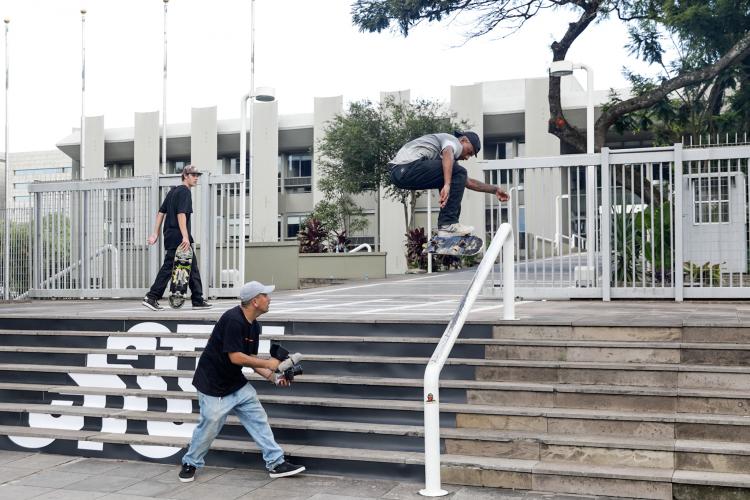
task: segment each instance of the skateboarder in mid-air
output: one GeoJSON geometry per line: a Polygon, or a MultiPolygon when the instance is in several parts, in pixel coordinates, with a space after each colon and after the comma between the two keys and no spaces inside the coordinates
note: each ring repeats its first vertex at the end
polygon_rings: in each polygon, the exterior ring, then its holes
{"type": "Polygon", "coordinates": [[[398,152],[388,165],[391,180],[396,187],[410,190],[439,189],[441,209],[438,218],[438,237],[445,238],[470,235],[475,228],[459,224],[459,218],[461,207],[461,202],[465,188],[479,192],[495,194],[500,201],[509,201],[509,196],[502,188],[467,177],[467,170],[456,161],[478,155],[481,148],[481,141],[476,133],[469,131],[461,132],[457,131],[453,135],[445,133],[428,134],[406,143],[398,152]]]}
{"type": "MultiPolygon", "coordinates": [[[[192,212],[192,199],[190,189],[197,185],[201,173],[195,166],[189,165],[182,170],[182,183],[169,191],[157,213],[154,230],[147,240],[149,245],[155,244],[158,239],[160,227],[164,221],[164,242],[165,254],[163,264],[157,275],[153,284],[142,302],[144,306],[155,311],[164,309],[158,302],[171,278],[175,259],[175,254],[178,248],[184,251],[191,249],[194,241],[190,232],[190,219],[192,212]]],[[[193,252],[188,282],[191,293],[192,307],[205,309],[213,307],[203,297],[202,285],[197,260],[193,252]]]]}

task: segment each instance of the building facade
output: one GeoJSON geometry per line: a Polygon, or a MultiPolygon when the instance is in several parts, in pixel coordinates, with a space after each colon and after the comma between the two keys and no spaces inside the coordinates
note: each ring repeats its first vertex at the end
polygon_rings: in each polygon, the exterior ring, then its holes
{"type": "MultiPolygon", "coordinates": [[[[324,135],[330,119],[345,112],[343,96],[315,97],[312,114],[279,115],[277,102],[253,102],[252,163],[246,170],[249,185],[247,235],[250,241],[295,240],[301,222],[324,197],[318,186],[321,158],[317,155],[315,146],[324,135]]],[[[460,120],[466,120],[483,139],[482,158],[463,161],[471,177],[485,179],[481,161],[521,156],[553,156],[561,153],[559,140],[547,132],[549,115],[547,103],[548,78],[535,78],[481,83],[451,87],[448,108],[460,120]]],[[[132,128],[106,129],[103,117],[86,117],[84,176],[88,179],[153,175],[161,172],[161,130],[158,112],[136,113],[132,128]]],[[[175,173],[183,164],[192,163],[213,174],[240,173],[240,120],[217,120],[216,107],[192,109],[191,123],[167,125],[167,165],[164,173],[175,173]]],[[[402,206],[379,193],[359,195],[355,200],[364,210],[369,226],[360,233],[351,235],[354,242],[374,244],[387,253],[387,273],[397,274],[405,272],[404,237],[406,230],[402,206]]],[[[569,121],[582,129],[585,124],[586,93],[572,76],[562,78],[563,106],[569,121]]],[[[487,208],[489,196],[468,192],[462,203],[462,221],[479,229],[488,226],[487,208]]],[[[80,130],[75,130],[56,145],[69,159],[73,178],[80,178],[80,130]]],[[[552,237],[555,229],[549,216],[519,222],[519,227],[552,237]]],[[[529,189],[551,188],[550,211],[555,193],[560,197],[561,179],[524,179],[529,189]]],[[[417,213],[417,226],[425,226],[427,220],[426,197],[422,197],[417,213]]],[[[411,93],[407,90],[380,94],[408,101],[411,93]]],[[[621,147],[648,145],[634,136],[629,145],[620,139],[621,147]]],[[[597,106],[607,101],[607,91],[596,92],[597,106]]],[[[437,217],[438,200],[433,192],[433,228],[437,217]]]]}

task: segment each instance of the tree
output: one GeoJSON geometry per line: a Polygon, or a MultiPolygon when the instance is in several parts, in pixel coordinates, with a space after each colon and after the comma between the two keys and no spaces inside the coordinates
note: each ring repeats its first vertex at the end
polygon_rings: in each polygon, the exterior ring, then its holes
{"type": "Polygon", "coordinates": [[[369,101],[352,102],[346,114],[336,116],[328,125],[325,135],[317,145],[321,158],[320,166],[321,178],[319,187],[329,197],[345,196],[370,192],[378,193],[381,186],[386,188],[388,198],[398,201],[403,204],[406,227],[413,230],[415,224],[414,214],[417,200],[422,192],[398,189],[390,183],[387,164],[405,143],[427,133],[450,132],[465,127],[467,123],[454,121],[454,115],[444,110],[440,103],[424,100],[407,103],[396,102],[392,97],[376,105],[369,101]]]}
{"type": "MultiPolygon", "coordinates": [[[[572,12],[576,19],[568,24],[562,37],[551,44],[553,61],[564,60],[573,43],[593,23],[614,17],[629,25],[631,53],[648,62],[659,65],[665,72],[657,78],[651,79],[632,74],[630,79],[635,83],[632,97],[613,100],[603,111],[595,124],[595,144],[598,149],[604,144],[609,129],[635,112],[661,107],[677,91],[704,83],[709,95],[707,101],[714,111],[721,108],[720,103],[735,82],[730,75],[739,69],[746,75],[750,46],[750,40],[748,0],[684,0],[677,2],[666,0],[421,0],[406,2],[399,0],[356,0],[352,8],[353,23],[363,31],[380,32],[392,26],[406,36],[413,27],[423,21],[439,21],[449,16],[470,13],[477,14],[473,30],[467,35],[471,38],[481,36],[502,28],[509,29],[511,33],[521,29],[526,22],[545,10],[556,9],[572,12]],[[689,51],[680,63],[663,62],[665,35],[670,35],[680,49],[689,51]],[[719,35],[717,28],[719,21],[731,27],[719,35]]],[[[560,78],[550,76],[548,97],[550,112],[549,131],[574,150],[585,151],[585,134],[565,119],[561,103],[560,78]]],[[[750,90],[744,85],[732,93],[735,99],[746,96],[750,90]]],[[[747,102],[739,107],[747,118],[747,102]]]]}
{"type": "Polygon", "coordinates": [[[327,234],[328,247],[332,249],[340,248],[342,243],[346,240],[346,236],[367,227],[367,221],[364,217],[363,209],[356,205],[350,196],[341,192],[326,192],[326,198],[316,204],[311,214],[303,221],[303,225],[307,224],[307,219],[314,219],[320,222],[327,234]]]}

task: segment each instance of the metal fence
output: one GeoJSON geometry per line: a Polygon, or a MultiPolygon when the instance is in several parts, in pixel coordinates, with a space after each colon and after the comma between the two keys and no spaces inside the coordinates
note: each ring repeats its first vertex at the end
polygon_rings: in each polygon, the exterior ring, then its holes
{"type": "Polygon", "coordinates": [[[0,298],[5,296],[6,282],[8,287],[8,298],[17,299],[25,296],[31,285],[32,252],[33,244],[32,240],[33,214],[31,208],[23,207],[21,208],[0,209],[0,240],[5,246],[5,223],[7,217],[9,228],[8,270],[7,283],[5,273],[5,251],[0,252],[0,298]]]}
{"type": "MultiPolygon", "coordinates": [[[[33,197],[33,260],[29,295],[33,297],[138,297],[145,294],[163,260],[162,245],[148,246],[146,240],[153,229],[156,214],[167,191],[180,183],[180,176],[165,176],[160,178],[142,177],[100,180],[35,183],[28,188],[33,197]]],[[[233,225],[239,218],[242,175],[206,175],[192,193],[194,211],[191,222],[203,284],[209,297],[234,296],[241,283],[240,273],[245,247],[233,225]]]]}
{"type": "Polygon", "coordinates": [[[512,195],[509,203],[490,202],[488,210],[489,232],[501,222],[511,222],[516,232],[516,288],[519,295],[529,298],[683,298],[746,298],[750,296],[750,229],[748,160],[750,145],[684,148],[678,144],[672,147],[623,150],[603,149],[600,154],[488,161],[484,168],[490,181],[504,186],[512,195]]]}

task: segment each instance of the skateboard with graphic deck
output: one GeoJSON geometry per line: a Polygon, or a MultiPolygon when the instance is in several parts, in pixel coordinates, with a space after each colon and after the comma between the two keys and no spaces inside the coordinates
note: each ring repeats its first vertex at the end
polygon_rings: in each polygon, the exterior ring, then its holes
{"type": "Polygon", "coordinates": [[[176,252],[170,282],[170,286],[169,303],[171,307],[176,309],[182,307],[186,299],[193,256],[192,247],[185,250],[178,248],[176,252]]]}
{"type": "Polygon", "coordinates": [[[442,237],[436,235],[429,240],[423,253],[432,253],[440,255],[465,256],[470,256],[478,254],[483,246],[483,242],[481,238],[473,235],[442,237]]]}

